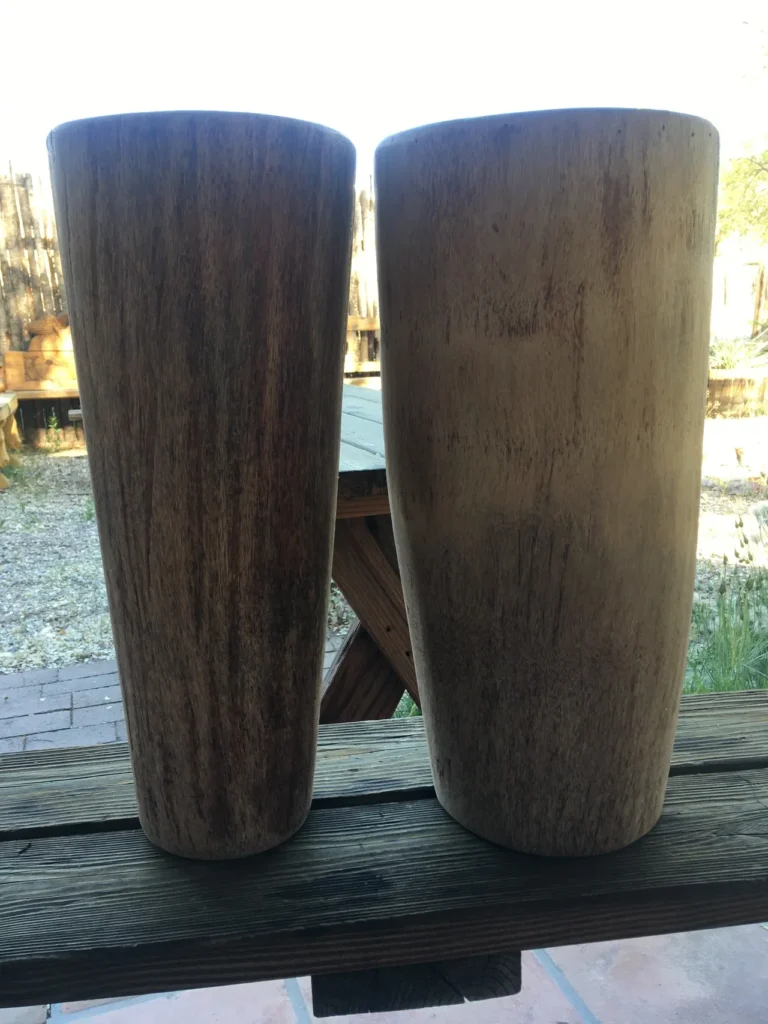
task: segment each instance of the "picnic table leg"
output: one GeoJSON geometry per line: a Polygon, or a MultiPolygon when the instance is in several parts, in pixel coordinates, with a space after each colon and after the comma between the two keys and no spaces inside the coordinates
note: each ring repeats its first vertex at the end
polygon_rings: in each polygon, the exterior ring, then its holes
{"type": "Polygon", "coordinates": [[[404,684],[362,624],[358,622],[353,626],[330,668],[328,682],[321,702],[320,723],[389,719],[396,709],[404,692],[404,684]]]}
{"type": "MultiPolygon", "coordinates": [[[[11,414],[3,423],[3,431],[5,443],[8,449],[19,449],[22,445],[22,441],[15,415],[11,414]]],[[[11,455],[11,465],[20,465],[17,457],[11,455]]]]}
{"type": "MultiPolygon", "coordinates": [[[[10,453],[8,449],[19,448],[21,443],[15,418],[11,412],[0,424],[0,470],[8,466],[21,466],[21,461],[17,455],[10,453]]],[[[0,471],[0,491],[10,487],[10,480],[0,471]]]]}
{"type": "Polygon", "coordinates": [[[404,690],[418,703],[418,692],[404,602],[398,569],[390,515],[337,520],[332,573],[334,579],[360,621],[335,660],[321,706],[321,722],[391,717],[404,690]]]}
{"type": "MultiPolygon", "coordinates": [[[[4,422],[0,431],[0,470],[6,467],[10,462],[10,457],[7,450],[5,438],[4,422]]],[[[10,487],[10,481],[0,472],[0,490],[4,490],[10,487]]]]}

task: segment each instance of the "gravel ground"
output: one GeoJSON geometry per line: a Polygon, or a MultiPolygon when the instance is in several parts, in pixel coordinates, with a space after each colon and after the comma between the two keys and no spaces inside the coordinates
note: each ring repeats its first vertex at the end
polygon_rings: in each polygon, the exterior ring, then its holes
{"type": "MultiPolygon", "coordinates": [[[[82,448],[46,452],[24,449],[21,469],[4,471],[13,485],[0,494],[0,675],[42,667],[60,667],[75,663],[115,657],[86,453],[82,448]]],[[[345,633],[353,616],[338,589],[333,587],[329,612],[329,633],[345,633]]]]}
{"type": "MultiPolygon", "coordinates": [[[[25,450],[21,470],[5,470],[12,488],[0,493],[0,675],[41,667],[59,667],[74,663],[114,657],[114,652],[86,456],[83,449],[44,452],[25,450]]],[[[738,544],[737,517],[741,515],[756,565],[768,566],[768,505],[763,527],[760,501],[768,501],[768,417],[748,420],[707,420],[697,568],[697,593],[706,599],[714,590],[726,553],[732,565],[738,544]]],[[[329,633],[341,633],[347,630],[352,614],[340,593],[333,588],[329,613],[329,633]]]]}
{"type": "Polygon", "coordinates": [[[84,450],[74,450],[46,453],[25,450],[22,469],[5,473],[12,478],[12,486],[0,495],[0,673],[115,657],[92,500],[89,470],[84,450]]]}

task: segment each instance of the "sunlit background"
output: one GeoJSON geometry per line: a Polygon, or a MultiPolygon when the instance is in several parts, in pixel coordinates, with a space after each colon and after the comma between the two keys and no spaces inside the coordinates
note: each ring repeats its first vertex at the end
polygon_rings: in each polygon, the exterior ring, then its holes
{"type": "Polygon", "coordinates": [[[641,106],[680,110],[708,117],[721,131],[725,161],[766,133],[768,5],[752,0],[711,6],[690,0],[650,0],[640,6],[596,0],[518,4],[482,0],[460,3],[400,0],[377,4],[344,0],[314,3],[237,4],[230,0],[198,7],[189,3],[146,0],[115,5],[83,0],[51,3],[7,5],[3,18],[3,101],[0,111],[0,156],[31,167],[45,161],[44,138],[51,127],[64,120],[108,113],[176,108],[225,109],[283,114],[323,122],[347,134],[359,148],[359,181],[367,180],[376,143],[390,133],[428,121],[487,113],[581,105],[641,106]]]}

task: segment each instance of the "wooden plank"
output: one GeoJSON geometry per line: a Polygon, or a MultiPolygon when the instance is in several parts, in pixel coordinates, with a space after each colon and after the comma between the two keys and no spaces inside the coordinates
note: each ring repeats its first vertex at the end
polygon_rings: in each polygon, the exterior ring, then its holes
{"type": "Polygon", "coordinates": [[[44,399],[75,398],[79,397],[79,390],[76,388],[53,388],[43,390],[35,389],[29,389],[20,391],[17,395],[19,401],[38,399],[44,399]]]}
{"type": "Polygon", "coordinates": [[[404,691],[404,684],[361,623],[357,623],[351,630],[333,662],[321,703],[320,723],[365,721],[380,719],[390,719],[397,707],[404,691]]]}
{"type": "Polygon", "coordinates": [[[44,397],[53,397],[54,393],[58,394],[71,391],[77,394],[77,380],[73,352],[64,350],[53,354],[33,351],[21,352],[15,351],[5,353],[6,387],[28,398],[31,392],[42,392],[44,397]]]}
{"type": "Polygon", "coordinates": [[[342,420],[342,437],[340,449],[340,476],[339,499],[352,499],[357,497],[387,493],[380,393],[345,385],[343,389],[342,420]],[[370,399],[360,399],[367,393],[371,395],[370,399]]]}
{"type": "Polygon", "coordinates": [[[0,422],[2,422],[14,414],[18,407],[18,402],[16,394],[12,392],[0,393],[0,422]]]}
{"type": "Polygon", "coordinates": [[[356,518],[368,516],[389,515],[390,511],[389,498],[387,494],[374,494],[347,498],[340,493],[337,502],[336,519],[356,518]]]}
{"type": "MultiPolygon", "coordinates": [[[[138,827],[137,808],[128,745],[112,744],[95,747],[0,755],[0,839],[37,837],[44,834],[93,831],[106,828],[138,827]]],[[[339,806],[363,799],[383,801],[432,794],[432,780],[421,719],[416,718],[360,724],[321,725],[313,798],[314,806],[339,806]]]]}
{"type": "Polygon", "coordinates": [[[678,774],[714,771],[756,768],[765,764],[768,753],[768,691],[753,691],[746,693],[735,693],[684,697],[675,739],[672,772],[678,774]]]}
{"type": "Polygon", "coordinates": [[[379,317],[348,316],[347,333],[358,331],[378,331],[380,328],[379,317]]]}
{"type": "Polygon", "coordinates": [[[332,570],[332,576],[362,623],[402,680],[414,700],[418,701],[418,690],[411,650],[410,635],[399,576],[377,540],[368,521],[363,519],[337,520],[332,570]]]}
{"type": "Polygon", "coordinates": [[[353,415],[366,420],[378,424],[381,428],[382,441],[383,440],[382,411],[380,404],[375,404],[365,400],[357,400],[353,397],[351,398],[345,398],[343,410],[346,415],[353,415]]]}
{"type": "Polygon", "coordinates": [[[670,782],[662,821],[645,839],[616,854],[584,859],[540,858],[516,854],[479,839],[459,826],[432,800],[313,810],[304,828],[288,843],[262,856],[226,863],[192,862],[164,855],[136,830],[0,842],[0,872],[4,914],[0,937],[0,992],[5,1006],[134,993],[423,962],[425,949],[433,960],[759,921],[768,916],[768,768],[761,771],[678,777],[670,782]]]}
{"type": "Polygon", "coordinates": [[[517,952],[397,967],[312,976],[312,1009],[314,1016],[319,1018],[351,1014],[396,1011],[458,1004],[517,994],[521,991],[521,954],[517,952]]]}
{"type": "Polygon", "coordinates": [[[381,397],[381,391],[373,388],[368,388],[346,382],[343,389],[343,407],[346,402],[351,399],[361,399],[376,405],[381,409],[382,402],[381,397]]]}
{"type": "Polygon", "coordinates": [[[377,472],[385,470],[385,461],[383,456],[358,447],[343,440],[340,445],[340,474],[377,472]]]}
{"type": "Polygon", "coordinates": [[[374,360],[355,358],[354,354],[348,353],[345,358],[344,367],[344,374],[375,374],[380,372],[380,361],[374,360]]]}
{"type": "Polygon", "coordinates": [[[383,428],[377,422],[342,411],[341,428],[342,441],[356,446],[384,459],[384,449],[383,428]]]}
{"type": "Polygon", "coordinates": [[[346,499],[351,499],[356,497],[387,494],[386,472],[383,466],[383,459],[380,469],[352,470],[342,467],[339,474],[339,497],[346,499]]]}
{"type": "MultiPolygon", "coordinates": [[[[93,747],[0,755],[0,839],[49,833],[138,824],[129,752],[126,743],[93,747]]],[[[321,725],[314,791],[314,807],[342,805],[363,798],[374,800],[411,799],[433,793],[431,773],[421,717],[388,721],[321,725]]],[[[768,690],[697,697],[684,697],[672,763],[671,775],[768,767],[768,690]],[[712,714],[710,704],[720,709],[712,714]]]]}

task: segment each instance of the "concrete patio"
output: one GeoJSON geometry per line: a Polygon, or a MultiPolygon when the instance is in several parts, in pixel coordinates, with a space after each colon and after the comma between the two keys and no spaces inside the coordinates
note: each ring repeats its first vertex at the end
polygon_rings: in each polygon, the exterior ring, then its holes
{"type": "MultiPolygon", "coordinates": [[[[342,1024],[395,1024],[464,1024],[676,1024],[768,1024],[768,926],[752,926],[534,951],[523,953],[523,992],[518,996],[452,1007],[336,1018],[342,1024]]],[[[125,739],[125,722],[115,662],[105,661],[0,676],[0,753],[114,742],[125,739]]],[[[309,979],[277,981],[132,998],[56,1004],[0,1010],[0,1024],[42,1024],[48,1020],[69,1024],[85,1021],[101,1024],[306,1024],[313,1019],[309,979]]],[[[341,640],[333,636],[326,645],[326,670],[341,640]]]]}

